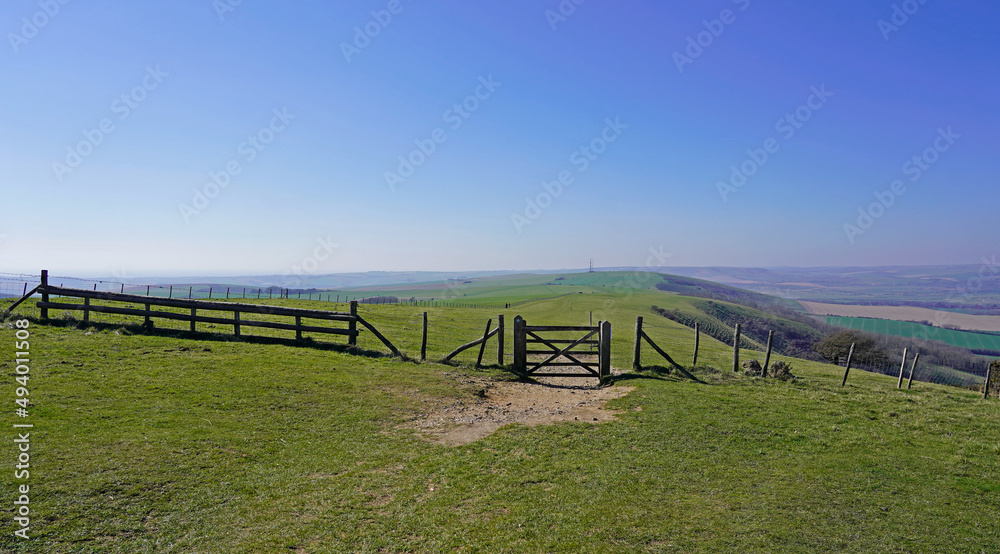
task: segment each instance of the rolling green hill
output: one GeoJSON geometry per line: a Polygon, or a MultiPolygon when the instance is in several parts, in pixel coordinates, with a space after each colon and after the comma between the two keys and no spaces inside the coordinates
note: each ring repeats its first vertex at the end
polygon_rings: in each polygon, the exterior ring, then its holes
{"type": "MultiPolygon", "coordinates": [[[[158,322],[156,333],[141,332],[133,320],[97,313],[89,326],[55,313],[56,321],[44,324],[30,301],[15,314],[30,321],[31,349],[31,542],[14,538],[11,504],[0,547],[4,552],[362,552],[495,551],[499,552],[826,551],[997,551],[996,514],[1000,512],[1000,404],[967,390],[917,382],[912,390],[896,390],[893,378],[857,371],[843,388],[841,367],[776,355],[793,366],[794,382],[727,373],[731,346],[703,336],[696,382],[658,367],[631,373],[634,317],[651,315],[650,305],[689,313],[703,300],[625,283],[626,273],[589,282],[531,281],[473,286],[482,299],[522,299],[514,309],[363,305],[360,312],[408,355],[419,352],[422,312],[428,311],[430,361],[480,335],[487,317],[523,315],[531,324],[577,325],[604,319],[613,323],[613,386],[628,394],[609,403],[618,420],[598,425],[578,420],[539,426],[511,425],[468,445],[446,447],[413,434],[433,406],[472,405],[482,400],[482,380],[513,380],[506,367],[470,368],[476,352],[462,353],[459,366],[390,358],[370,333],[361,335],[358,352],[323,345],[323,339],[294,342],[287,331],[250,329],[241,341],[208,324],[201,333],[186,333],[186,323],[158,322]]],[[[686,325],[649,316],[645,331],[683,365],[692,358],[694,335],[686,325]]],[[[12,375],[13,330],[9,319],[0,330],[1,366],[12,375]]],[[[260,303],[330,309],[330,303],[289,300],[260,303]]],[[[0,473],[0,488],[12,495],[18,482],[11,471],[0,473]]],[[[655,355],[645,348],[646,364],[655,364],[655,355]]],[[[5,422],[19,424],[10,408],[5,422]]]]}
{"type": "Polygon", "coordinates": [[[734,330],[737,324],[741,325],[741,346],[761,349],[766,344],[770,330],[774,332],[773,347],[775,351],[791,356],[812,359],[819,359],[817,354],[812,350],[812,345],[824,337],[823,333],[812,327],[759,310],[728,303],[697,299],[690,301],[687,307],[666,310],[654,305],[653,311],[664,317],[693,328],[696,322],[701,330],[719,341],[732,343],[734,330]]]}

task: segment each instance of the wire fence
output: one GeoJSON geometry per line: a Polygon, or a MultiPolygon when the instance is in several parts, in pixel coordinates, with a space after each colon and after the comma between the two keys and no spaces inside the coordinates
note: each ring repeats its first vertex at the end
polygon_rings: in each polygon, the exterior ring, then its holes
{"type": "Polygon", "coordinates": [[[0,273],[0,299],[9,298],[19,298],[25,295],[29,291],[40,284],[40,277],[37,275],[33,275],[10,273],[0,273]]]}
{"type": "MultiPolygon", "coordinates": [[[[900,386],[909,387],[913,381],[960,387],[982,392],[990,364],[994,359],[950,345],[924,340],[869,334],[872,338],[871,344],[859,345],[851,360],[852,371],[859,370],[894,377],[900,386]]],[[[845,346],[837,356],[822,357],[816,350],[795,352],[794,357],[805,358],[820,362],[833,363],[842,368],[846,367],[849,349],[845,346]]],[[[703,323],[701,333],[732,346],[735,337],[734,328],[723,329],[718,324],[708,330],[703,323]]],[[[748,326],[744,324],[744,332],[741,336],[741,350],[757,351],[757,346],[748,346],[748,340],[752,339],[762,345],[767,343],[766,331],[763,336],[750,337],[746,332],[748,326]]],[[[653,328],[668,329],[654,323],[643,323],[653,328]]],[[[780,344],[780,332],[776,332],[774,338],[775,344],[780,344]]],[[[776,354],[793,355],[777,349],[776,354]]],[[[683,321],[677,321],[684,326],[694,327],[683,321]]],[[[757,325],[758,330],[767,328],[766,322],[763,327],[757,325]]],[[[672,319],[658,311],[666,319],[672,319]]]]}
{"type": "MultiPolygon", "coordinates": [[[[394,304],[424,307],[481,308],[501,309],[511,307],[510,303],[468,300],[455,298],[403,298],[387,295],[367,295],[349,291],[306,290],[292,289],[276,286],[243,286],[142,283],[102,279],[92,279],[68,276],[49,275],[49,284],[54,286],[97,291],[126,293],[161,298],[229,300],[270,299],[286,299],[347,304],[351,301],[372,305],[394,304]]],[[[11,298],[20,298],[40,284],[40,275],[9,273],[0,273],[0,299],[11,298]]]]}
{"type": "MultiPolygon", "coordinates": [[[[978,364],[971,367],[958,368],[926,362],[927,356],[918,357],[921,351],[908,349],[904,352],[871,352],[855,353],[851,363],[852,371],[858,369],[869,372],[895,377],[902,386],[907,387],[913,381],[947,385],[981,391],[985,382],[989,360],[985,358],[978,364]]],[[[846,367],[847,357],[846,353],[837,360],[837,364],[842,367],[846,367]]]]}

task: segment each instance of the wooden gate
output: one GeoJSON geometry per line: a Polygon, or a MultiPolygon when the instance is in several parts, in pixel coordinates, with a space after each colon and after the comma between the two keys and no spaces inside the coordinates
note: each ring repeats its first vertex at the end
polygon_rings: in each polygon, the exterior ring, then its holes
{"type": "Polygon", "coordinates": [[[595,326],[529,326],[521,316],[514,318],[514,369],[534,377],[598,377],[602,381],[610,375],[610,359],[611,323],[606,321],[600,322],[595,326]],[[578,338],[545,338],[542,334],[547,332],[560,332],[564,336],[569,332],[583,334],[578,338]],[[550,371],[556,367],[578,368],[583,371],[550,371]],[[528,361],[528,355],[545,357],[540,361],[528,361]]]}

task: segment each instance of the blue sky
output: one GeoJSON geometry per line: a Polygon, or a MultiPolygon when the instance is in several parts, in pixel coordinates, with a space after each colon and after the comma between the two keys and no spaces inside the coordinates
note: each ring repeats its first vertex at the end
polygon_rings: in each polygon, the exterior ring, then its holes
{"type": "Polygon", "coordinates": [[[1000,50],[1000,5],[985,1],[809,2],[722,0],[678,4],[647,1],[348,1],[180,0],[168,2],[13,0],[3,3],[0,96],[0,171],[4,209],[0,218],[0,271],[53,271],[86,275],[286,273],[298,266],[315,273],[378,270],[442,270],[580,268],[593,258],[597,266],[696,265],[777,266],[972,264],[996,252],[997,145],[1000,50]]]}

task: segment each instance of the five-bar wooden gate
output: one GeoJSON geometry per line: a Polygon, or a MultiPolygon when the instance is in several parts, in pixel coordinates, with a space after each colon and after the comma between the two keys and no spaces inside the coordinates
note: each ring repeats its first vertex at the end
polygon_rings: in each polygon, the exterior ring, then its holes
{"type": "Polygon", "coordinates": [[[610,358],[611,326],[610,322],[604,321],[595,326],[529,326],[521,316],[514,318],[514,369],[535,377],[598,377],[602,381],[610,375],[610,358]],[[579,338],[546,338],[541,334],[547,332],[562,332],[564,337],[566,332],[583,333],[579,338]],[[580,368],[583,372],[563,371],[551,371],[555,367],[580,368]],[[528,361],[528,355],[544,356],[543,361],[528,361]],[[596,355],[597,361],[589,360],[596,355]]]}

